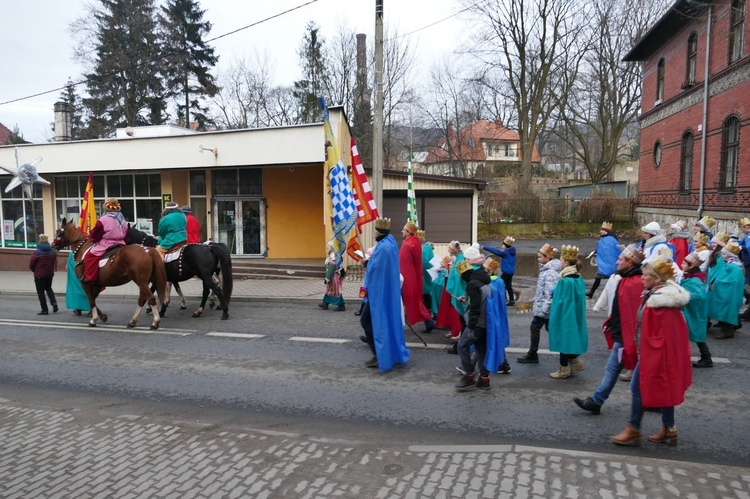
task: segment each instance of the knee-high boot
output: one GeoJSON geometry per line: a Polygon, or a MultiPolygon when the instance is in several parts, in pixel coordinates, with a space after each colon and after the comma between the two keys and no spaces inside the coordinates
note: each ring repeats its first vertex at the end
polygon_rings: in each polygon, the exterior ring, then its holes
{"type": "Polygon", "coordinates": [[[709,368],[713,367],[713,364],[710,350],[705,342],[696,342],[698,347],[701,355],[700,359],[692,364],[694,368],[709,368]]]}

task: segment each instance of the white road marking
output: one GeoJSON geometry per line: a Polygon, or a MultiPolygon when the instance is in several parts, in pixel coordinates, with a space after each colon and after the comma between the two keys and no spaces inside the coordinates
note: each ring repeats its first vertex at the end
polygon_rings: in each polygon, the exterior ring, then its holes
{"type": "Polygon", "coordinates": [[[87,325],[73,325],[66,323],[56,323],[46,322],[30,323],[1,320],[5,325],[14,325],[20,327],[24,327],[65,329],[98,332],[126,332],[142,334],[155,334],[181,336],[188,336],[192,334],[190,333],[162,330],[151,330],[143,326],[132,328],[128,328],[125,326],[101,326],[91,327],[87,325]]]}
{"type": "Polygon", "coordinates": [[[350,342],[352,340],[346,339],[325,338],[307,337],[292,337],[288,339],[291,341],[309,342],[326,343],[330,343],[341,344],[350,342]]]}
{"type": "MultiPolygon", "coordinates": [[[[0,319],[0,323],[6,323],[20,325],[56,325],[65,327],[66,326],[76,326],[89,328],[88,323],[75,323],[56,321],[42,321],[24,320],[0,319]]],[[[181,333],[186,333],[186,335],[198,332],[198,330],[193,329],[169,328],[169,331],[181,333]]],[[[126,326],[111,324],[104,326],[113,329],[131,330],[134,328],[129,328],[126,326]]],[[[105,324],[107,324],[100,320],[97,324],[96,329],[105,324]]],[[[144,326],[137,326],[136,329],[146,327],[144,326]]]]}
{"type": "Polygon", "coordinates": [[[205,335],[208,336],[221,337],[238,338],[253,339],[258,338],[262,338],[266,335],[254,334],[235,333],[223,332],[210,332],[205,335]]]}
{"type": "Polygon", "coordinates": [[[423,343],[409,342],[407,342],[406,345],[409,348],[418,348],[439,349],[443,349],[449,347],[449,345],[443,344],[430,344],[428,343],[426,347],[423,343]]]}

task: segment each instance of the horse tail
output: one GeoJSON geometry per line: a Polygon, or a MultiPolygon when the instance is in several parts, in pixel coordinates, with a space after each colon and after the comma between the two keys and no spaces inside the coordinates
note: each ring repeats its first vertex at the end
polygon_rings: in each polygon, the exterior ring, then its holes
{"type": "Polygon", "coordinates": [[[210,250],[218,259],[222,277],[222,292],[227,303],[230,302],[233,286],[232,271],[232,263],[228,247],[223,243],[213,243],[209,245],[210,250]]]}
{"type": "Polygon", "coordinates": [[[151,256],[152,260],[152,274],[154,285],[155,285],[160,304],[163,305],[166,299],[167,283],[167,279],[165,265],[161,256],[156,249],[149,249],[148,252],[151,256]]]}

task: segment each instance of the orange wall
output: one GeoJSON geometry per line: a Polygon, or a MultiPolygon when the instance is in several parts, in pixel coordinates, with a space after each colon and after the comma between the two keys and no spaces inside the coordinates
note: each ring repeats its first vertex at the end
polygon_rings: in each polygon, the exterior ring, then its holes
{"type": "Polygon", "coordinates": [[[171,188],[172,200],[181,206],[190,204],[189,193],[189,172],[186,170],[175,170],[167,173],[171,173],[171,188]]]}
{"type": "Polygon", "coordinates": [[[325,236],[323,198],[323,166],[314,167],[295,167],[293,172],[288,167],[272,168],[264,168],[263,173],[263,192],[268,201],[266,214],[268,258],[325,258],[325,236]]]}

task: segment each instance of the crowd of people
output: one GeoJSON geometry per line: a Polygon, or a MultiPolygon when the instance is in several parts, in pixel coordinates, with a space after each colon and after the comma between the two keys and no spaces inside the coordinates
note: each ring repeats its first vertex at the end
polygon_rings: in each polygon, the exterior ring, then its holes
{"type": "MultiPolygon", "coordinates": [[[[539,275],[531,307],[529,352],[517,358],[518,363],[538,364],[541,331],[548,330],[550,351],[559,353],[559,366],[548,375],[555,380],[565,380],[586,368],[582,356],[588,350],[587,305],[603,280],[607,281],[592,309],[608,313],[601,327],[610,350],[599,385],[590,397],[573,399],[577,407],[597,415],[619,380],[629,381],[632,403],[626,429],[610,438],[617,445],[640,445],[641,422],[644,411],[650,408],[662,412],[662,430],[648,436],[650,442],[674,445],[677,441],[675,407],[681,404],[692,381],[692,370],[714,367],[707,339],[714,326],[719,330],[710,336],[717,340],[733,338],[742,321],[750,319],[750,308],[740,315],[742,304],[750,302],[750,219],[742,218],[738,224],[741,234],[711,233],[716,224],[710,216],[696,221],[692,235],[685,220],[676,221],[665,231],[655,220],[641,227],[641,241],[625,246],[619,243],[612,223],[603,222],[597,247],[587,258],[594,258],[598,273],[588,293],[581,272],[582,261],[578,247],[563,244],[560,250],[545,242],[538,250],[539,275]],[[690,341],[696,344],[701,358],[691,364],[690,341]]],[[[423,333],[442,328],[453,345],[447,352],[459,354],[461,379],[455,384],[456,391],[490,390],[490,373],[511,374],[505,351],[510,342],[506,307],[515,305],[519,295],[512,288],[516,257],[515,238],[506,235],[500,248],[474,244],[463,250],[459,241],[449,242],[447,255],[440,257],[415,224],[407,223],[401,232],[404,239],[400,249],[390,231],[390,219],[376,220],[376,243],[366,264],[360,321],[373,356],[364,365],[386,371],[409,360],[410,353],[405,342],[404,327],[424,323],[423,333]]]]}

